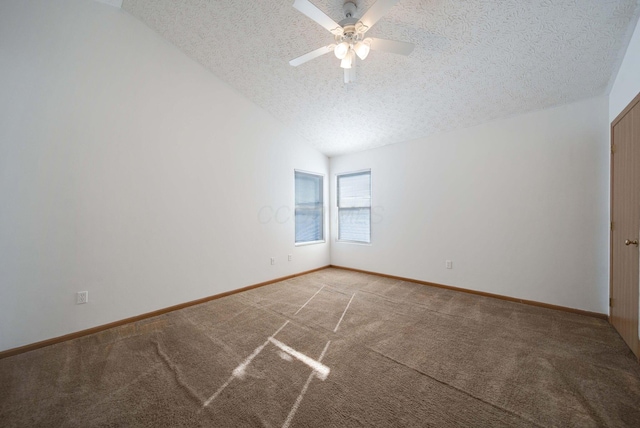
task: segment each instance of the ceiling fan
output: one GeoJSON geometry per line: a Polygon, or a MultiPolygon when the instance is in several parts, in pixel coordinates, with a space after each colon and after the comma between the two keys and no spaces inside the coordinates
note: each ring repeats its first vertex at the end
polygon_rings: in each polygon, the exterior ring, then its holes
{"type": "Polygon", "coordinates": [[[344,69],[344,83],[355,82],[355,74],[356,56],[362,60],[366,58],[370,50],[376,50],[405,55],[409,55],[415,47],[412,43],[375,38],[365,37],[365,33],[395,5],[400,0],[378,0],[364,13],[360,19],[354,18],[357,8],[356,4],[352,1],[347,0],[344,4],[345,19],[337,23],[308,0],[295,0],[293,7],[331,32],[334,36],[335,43],[314,50],[290,61],[290,66],[297,66],[327,53],[333,51],[336,57],[341,60],[340,66],[344,69]]]}

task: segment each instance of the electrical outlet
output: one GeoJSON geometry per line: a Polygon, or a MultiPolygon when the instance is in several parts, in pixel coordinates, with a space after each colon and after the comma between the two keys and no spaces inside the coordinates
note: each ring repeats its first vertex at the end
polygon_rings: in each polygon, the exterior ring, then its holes
{"type": "Polygon", "coordinates": [[[293,257],[290,253],[288,256],[288,261],[291,262],[293,257]]]}
{"type": "Polygon", "coordinates": [[[270,263],[271,265],[275,265],[275,257],[271,257],[270,259],[270,263]]]}
{"type": "Polygon", "coordinates": [[[446,269],[452,269],[452,261],[450,260],[446,260],[446,269]]]}
{"type": "Polygon", "coordinates": [[[83,304],[88,303],[88,291],[79,291],[81,292],[77,292],[77,304],[83,304]]]}

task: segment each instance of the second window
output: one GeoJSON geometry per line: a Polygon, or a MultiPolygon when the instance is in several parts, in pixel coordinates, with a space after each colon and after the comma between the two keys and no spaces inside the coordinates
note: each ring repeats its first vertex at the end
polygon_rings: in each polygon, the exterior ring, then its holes
{"type": "Polygon", "coordinates": [[[371,170],[357,172],[341,174],[337,175],[337,196],[338,218],[338,240],[343,241],[362,243],[371,243],[371,170]]]}

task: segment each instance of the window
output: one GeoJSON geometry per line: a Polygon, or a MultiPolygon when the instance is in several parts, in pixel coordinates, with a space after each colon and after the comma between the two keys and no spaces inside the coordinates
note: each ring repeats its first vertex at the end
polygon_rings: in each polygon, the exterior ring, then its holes
{"type": "Polygon", "coordinates": [[[323,176],[299,171],[295,171],[295,243],[299,244],[320,242],[324,241],[323,218],[323,176]]]}
{"type": "Polygon", "coordinates": [[[337,175],[338,232],[338,240],[363,243],[370,243],[371,233],[371,170],[337,175]]]}

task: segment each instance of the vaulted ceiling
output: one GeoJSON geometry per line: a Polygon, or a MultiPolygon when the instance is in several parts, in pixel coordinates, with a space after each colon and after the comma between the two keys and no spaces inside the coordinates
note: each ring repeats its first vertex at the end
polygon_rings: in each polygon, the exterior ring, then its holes
{"type": "MultiPolygon", "coordinates": [[[[366,34],[373,37],[413,42],[416,48],[408,57],[373,50],[366,60],[357,62],[357,82],[345,84],[339,62],[333,54],[328,54],[294,68],[287,61],[334,41],[330,33],[292,7],[293,0],[240,1],[236,0],[124,0],[122,7],[145,23],[188,55],[327,155],[332,156],[415,139],[433,134],[471,126],[488,121],[605,94],[617,69],[640,12],[640,0],[401,0],[366,34]]],[[[344,18],[343,0],[312,0],[314,4],[337,22],[344,18]]],[[[359,18],[375,0],[356,0],[359,18]]]]}

